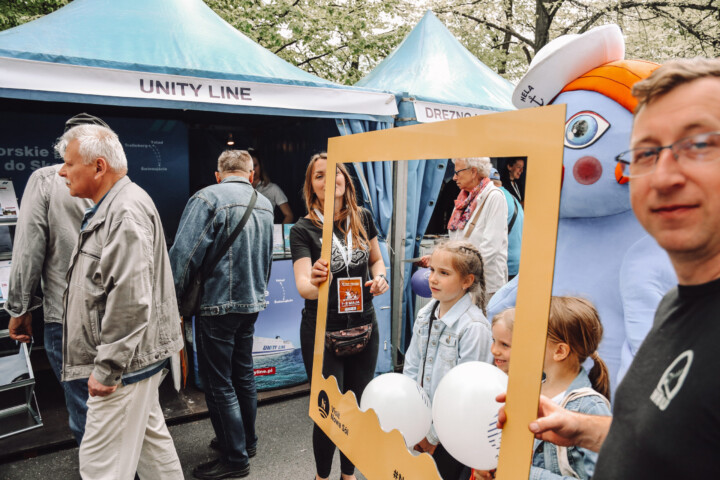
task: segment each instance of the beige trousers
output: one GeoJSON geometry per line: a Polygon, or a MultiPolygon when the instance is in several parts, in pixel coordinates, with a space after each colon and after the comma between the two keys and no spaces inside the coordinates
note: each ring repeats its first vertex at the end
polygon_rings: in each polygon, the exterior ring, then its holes
{"type": "Polygon", "coordinates": [[[158,387],[164,375],[162,372],[139,382],[124,386],[120,385],[116,391],[105,397],[89,397],[86,427],[79,454],[81,478],[85,480],[133,480],[136,471],[141,479],[164,480],[184,479],[182,469],[171,437],[165,423],[164,417],[159,404],[158,387]]]}

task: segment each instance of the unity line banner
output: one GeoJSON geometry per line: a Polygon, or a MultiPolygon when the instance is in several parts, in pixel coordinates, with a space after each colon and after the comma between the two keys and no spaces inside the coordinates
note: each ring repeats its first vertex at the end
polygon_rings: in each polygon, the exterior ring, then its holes
{"type": "Polygon", "coordinates": [[[232,105],[247,107],[262,107],[284,109],[392,116],[398,113],[394,95],[388,93],[352,90],[341,88],[321,87],[254,82],[187,76],[76,65],[0,57],[0,88],[100,96],[232,105]]]}

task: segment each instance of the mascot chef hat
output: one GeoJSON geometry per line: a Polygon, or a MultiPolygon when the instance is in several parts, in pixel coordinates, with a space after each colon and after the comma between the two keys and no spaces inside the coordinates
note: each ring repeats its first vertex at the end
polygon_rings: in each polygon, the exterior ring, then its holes
{"type": "Polygon", "coordinates": [[[660,66],[656,63],[638,60],[624,60],[625,49],[623,36],[618,25],[611,24],[594,28],[582,34],[564,35],[553,40],[538,52],[531,63],[529,70],[515,89],[512,100],[516,108],[526,108],[550,104],[563,91],[585,90],[598,92],[615,101],[632,113],[638,101],[631,95],[631,88],[637,82],[647,77],[660,66]]]}

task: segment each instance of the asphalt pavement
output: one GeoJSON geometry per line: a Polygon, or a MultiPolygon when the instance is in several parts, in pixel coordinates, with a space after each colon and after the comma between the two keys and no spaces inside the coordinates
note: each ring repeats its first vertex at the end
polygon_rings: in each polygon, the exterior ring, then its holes
{"type": "MultiPolygon", "coordinates": [[[[312,448],[312,421],[308,415],[308,395],[263,404],[259,407],[256,425],[259,438],[257,456],[251,459],[251,471],[247,479],[292,479],[309,480],[314,478],[315,470],[312,448]]],[[[0,465],[0,480],[75,480],[80,478],[78,471],[78,448],[73,448],[10,463],[0,465]]],[[[192,469],[197,465],[213,459],[217,455],[208,445],[214,434],[209,418],[168,427],[170,428],[186,479],[192,479],[192,469]]],[[[340,477],[338,453],[336,451],[331,475],[332,479],[340,477]]],[[[365,480],[361,473],[357,472],[358,479],[365,480]]]]}

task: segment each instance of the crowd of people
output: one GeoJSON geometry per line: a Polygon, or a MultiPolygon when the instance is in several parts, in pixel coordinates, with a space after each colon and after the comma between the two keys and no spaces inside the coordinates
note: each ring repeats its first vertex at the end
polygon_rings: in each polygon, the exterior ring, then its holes
{"type": "MultiPolygon", "coordinates": [[[[194,193],[185,207],[174,245],[168,252],[159,215],[150,197],[127,177],[127,161],[118,136],[99,118],[83,115],[70,119],[55,148],[65,163],[37,170],[30,178],[20,212],[7,303],[12,338],[27,342],[32,336],[31,311],[43,304],[45,315],[45,346],[54,372],[62,381],[72,430],[80,446],[80,475],[86,479],[183,478],[182,469],[158,401],[158,387],[166,373],[170,358],[184,346],[177,303],[199,294],[197,313],[199,367],[215,437],[209,444],[220,452],[215,460],[195,467],[192,474],[201,480],[246,477],[259,444],[255,426],[257,399],[252,363],[252,338],[258,313],[265,308],[265,293],[272,263],[272,232],[276,205],[289,220],[294,216],[249,151],[229,150],[219,157],[215,184],[194,193]],[[34,293],[41,282],[43,301],[34,293]]],[[[718,477],[720,464],[713,454],[720,444],[715,346],[720,332],[715,318],[720,297],[720,170],[720,60],[699,59],[667,63],[632,89],[639,101],[628,151],[617,155],[618,167],[629,180],[632,207],[640,223],[669,255],[680,282],[661,302],[652,328],[615,395],[611,415],[608,370],[597,351],[604,330],[597,310],[587,299],[552,297],[538,420],[528,426],[536,436],[530,479],[718,477]]],[[[421,262],[430,268],[429,284],[433,300],[418,312],[403,369],[431,397],[444,375],[455,365],[469,361],[487,362],[508,373],[515,311],[508,308],[488,321],[485,310],[490,297],[517,272],[523,199],[517,182],[525,166],[521,158],[508,164],[506,182],[487,158],[454,158],[454,179],[461,191],[448,224],[449,241],[438,244],[421,262]]],[[[343,165],[328,173],[326,155],[316,154],[307,167],[303,189],[307,213],[292,226],[290,240],[296,287],[305,301],[300,327],[302,354],[308,377],[312,376],[319,285],[330,281],[323,375],[334,375],[342,392],[353,391],[358,399],[375,372],[379,338],[372,298],[390,290],[371,213],[358,205],[353,181],[343,165]],[[336,175],[331,262],[320,259],[326,176],[336,175]],[[334,344],[334,333],[351,329],[360,341],[347,348],[334,344]]],[[[493,479],[494,471],[471,471],[447,453],[432,427],[414,450],[432,455],[444,480],[493,479]]],[[[315,425],[312,436],[317,480],[329,479],[335,444],[315,425]]],[[[354,480],[356,467],[341,451],[341,479],[354,480]]],[[[506,411],[500,410],[499,426],[507,421],[506,411]]]]}

